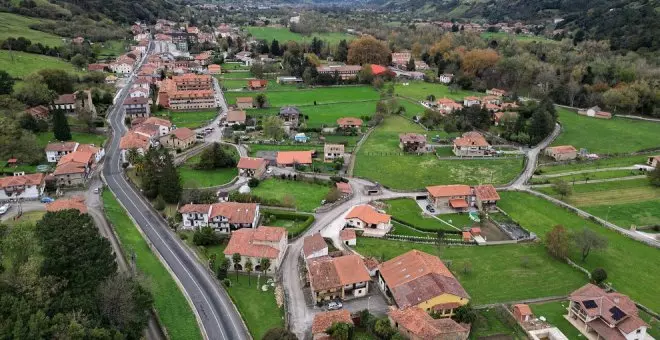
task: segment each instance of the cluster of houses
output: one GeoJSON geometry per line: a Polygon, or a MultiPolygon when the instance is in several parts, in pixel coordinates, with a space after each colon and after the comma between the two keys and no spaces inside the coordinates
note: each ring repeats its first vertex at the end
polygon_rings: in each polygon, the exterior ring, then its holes
{"type": "Polygon", "coordinates": [[[156,117],[142,117],[131,120],[131,128],[120,140],[121,160],[125,163],[130,163],[130,154],[131,150],[135,150],[138,154],[143,155],[152,147],[160,145],[173,150],[184,150],[194,145],[196,141],[196,133],[192,130],[188,128],[174,128],[169,120],[156,117]]]}

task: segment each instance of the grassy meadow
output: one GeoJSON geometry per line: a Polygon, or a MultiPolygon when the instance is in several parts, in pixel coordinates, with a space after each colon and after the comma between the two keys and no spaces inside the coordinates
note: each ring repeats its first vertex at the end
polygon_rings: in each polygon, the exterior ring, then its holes
{"type": "Polygon", "coordinates": [[[252,189],[252,194],[267,199],[275,199],[281,202],[290,199],[297,210],[310,212],[317,208],[330,190],[329,186],[325,185],[310,183],[299,181],[275,179],[268,179],[260,183],[257,187],[252,189]]]}
{"type": "Polygon", "coordinates": [[[314,36],[331,44],[337,44],[340,40],[344,39],[348,41],[354,39],[354,36],[343,33],[336,32],[324,33],[314,33],[309,36],[303,35],[298,33],[292,32],[287,28],[271,27],[258,27],[251,26],[243,28],[251,34],[254,39],[260,40],[262,39],[270,42],[274,39],[279,41],[282,44],[290,40],[298,42],[310,42],[314,36]]]}
{"type": "Polygon", "coordinates": [[[62,59],[36,54],[14,51],[0,50],[0,69],[7,71],[11,76],[20,78],[40,70],[43,69],[59,69],[70,72],[78,72],[73,65],[62,59]]]}
{"type": "Polygon", "coordinates": [[[53,34],[40,31],[30,28],[30,25],[38,24],[49,20],[29,17],[4,12],[0,12],[0,41],[4,40],[11,37],[16,38],[23,37],[31,41],[33,44],[40,43],[47,46],[54,47],[62,45],[63,43],[62,37],[53,34]]]}
{"type": "MultiPolygon", "coordinates": [[[[206,170],[195,169],[195,165],[200,161],[200,155],[198,154],[188,159],[178,170],[182,180],[182,184],[184,188],[202,188],[216,186],[228,183],[234,179],[238,175],[238,171],[236,167],[206,170]]],[[[234,147],[225,147],[224,150],[230,153],[238,160],[238,156],[234,147]]]]}

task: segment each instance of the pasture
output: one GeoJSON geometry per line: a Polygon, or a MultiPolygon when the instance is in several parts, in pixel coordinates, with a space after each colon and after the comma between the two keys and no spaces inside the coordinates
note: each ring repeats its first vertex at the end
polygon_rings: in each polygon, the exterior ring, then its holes
{"type": "Polygon", "coordinates": [[[252,194],[267,199],[274,199],[284,203],[291,203],[297,210],[309,212],[320,206],[322,201],[330,190],[329,185],[310,183],[301,181],[274,179],[268,179],[260,183],[257,187],[252,189],[252,194]]]}
{"type": "Polygon", "coordinates": [[[406,86],[401,82],[395,84],[395,94],[401,96],[411,98],[417,100],[426,100],[428,95],[434,95],[437,100],[445,97],[450,99],[457,100],[462,102],[463,98],[467,96],[485,96],[485,93],[481,93],[472,91],[461,90],[451,91],[447,85],[436,83],[429,83],[421,81],[409,81],[406,86]]]}
{"type": "Polygon", "coordinates": [[[29,25],[39,24],[50,20],[29,17],[3,12],[0,15],[0,41],[4,40],[11,37],[16,38],[23,37],[31,41],[33,44],[40,43],[47,46],[56,47],[63,44],[63,37],[53,34],[32,29],[29,25]]]}
{"type": "Polygon", "coordinates": [[[612,283],[615,289],[654,310],[660,310],[660,302],[657,298],[660,294],[660,287],[656,284],[660,278],[660,261],[647,261],[658,257],[659,250],[633,240],[616,232],[582,218],[566,209],[556,206],[548,201],[522,192],[500,192],[501,199],[498,203],[499,207],[509,214],[511,218],[528,230],[535,233],[543,240],[547,232],[557,225],[562,225],[570,232],[576,231],[586,227],[606,238],[608,243],[607,249],[600,251],[593,251],[587,258],[585,262],[580,261],[579,250],[571,247],[569,256],[578,264],[590,271],[596,268],[604,268],[608,274],[607,281],[612,283]]]}
{"type": "Polygon", "coordinates": [[[660,138],[658,138],[658,132],[660,128],[660,123],[614,117],[609,120],[592,118],[580,115],[574,111],[563,108],[557,107],[559,120],[562,125],[562,132],[552,145],[572,145],[577,149],[585,148],[591,153],[607,154],[636,152],[652,148],[660,148],[660,138]]]}
{"type": "MultiPolygon", "coordinates": [[[[179,169],[179,173],[181,177],[183,188],[202,188],[216,186],[228,183],[234,179],[238,175],[238,171],[236,167],[207,170],[196,169],[195,167],[201,158],[199,154],[188,159],[179,169]]],[[[225,152],[232,154],[237,161],[238,157],[235,148],[228,146],[224,148],[225,152]]]]}
{"type": "Polygon", "coordinates": [[[344,39],[348,41],[354,39],[354,36],[339,32],[321,33],[313,33],[308,36],[293,32],[291,32],[288,28],[270,27],[258,27],[250,26],[243,28],[250,33],[254,39],[268,41],[269,43],[274,39],[279,41],[281,45],[287,41],[306,42],[311,42],[314,36],[333,45],[339,43],[340,40],[344,39]]]}
{"type": "MultiPolygon", "coordinates": [[[[287,86],[291,90],[283,91],[266,91],[265,94],[271,107],[279,107],[289,105],[298,105],[302,106],[306,105],[323,104],[346,102],[353,102],[363,100],[379,100],[379,93],[369,86],[324,87],[304,89],[297,89],[291,86],[287,86]]],[[[236,103],[236,97],[254,97],[261,92],[255,91],[244,91],[240,92],[229,92],[225,94],[227,103],[231,105],[236,103]]]]}
{"type": "MultiPolygon", "coordinates": [[[[21,52],[4,50],[0,50],[0,69],[6,71],[13,77],[21,78],[42,69],[58,69],[70,72],[78,72],[73,65],[62,59],[36,54],[21,52]]],[[[21,86],[17,84],[16,86],[21,86]]]]}
{"type": "Polygon", "coordinates": [[[160,114],[164,116],[172,122],[172,124],[178,127],[185,127],[193,129],[202,126],[206,125],[214,119],[218,114],[217,110],[213,109],[201,111],[191,111],[185,112],[171,111],[161,112],[160,114]]]}

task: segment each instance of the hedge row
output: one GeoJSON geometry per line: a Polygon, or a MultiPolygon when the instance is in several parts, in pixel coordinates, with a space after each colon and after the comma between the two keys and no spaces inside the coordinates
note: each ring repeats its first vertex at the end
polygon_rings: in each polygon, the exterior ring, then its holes
{"type": "Polygon", "coordinates": [[[264,218],[269,218],[272,216],[277,219],[290,220],[299,222],[303,222],[295,228],[287,228],[288,232],[289,238],[295,238],[301,234],[311,226],[315,219],[313,215],[301,214],[296,213],[292,212],[282,211],[268,210],[264,210],[263,214],[264,218]]]}

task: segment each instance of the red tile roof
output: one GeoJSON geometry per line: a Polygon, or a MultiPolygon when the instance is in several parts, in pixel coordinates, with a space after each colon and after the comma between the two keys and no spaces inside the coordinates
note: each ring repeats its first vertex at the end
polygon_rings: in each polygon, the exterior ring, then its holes
{"type": "Polygon", "coordinates": [[[308,265],[308,271],[310,279],[310,285],[314,291],[325,290],[351,284],[369,281],[370,277],[362,260],[358,255],[347,255],[339,257],[333,258],[327,256],[318,257],[309,260],[308,265]]]}
{"type": "MultiPolygon", "coordinates": [[[[645,324],[642,320],[638,320],[638,310],[634,302],[628,296],[615,292],[607,292],[599,287],[589,283],[575,291],[569,295],[569,300],[573,301],[581,305],[582,309],[591,317],[598,317],[610,324],[613,324],[628,332],[638,328],[645,324]],[[615,306],[624,314],[622,318],[615,319],[612,310],[615,306]],[[591,300],[596,304],[597,308],[587,308],[584,302],[591,300]],[[629,318],[633,319],[625,322],[629,318]]],[[[605,337],[607,334],[603,334],[605,337]]]]}
{"type": "Polygon", "coordinates": [[[192,130],[188,128],[182,127],[184,128],[178,128],[172,131],[171,134],[175,136],[177,139],[182,140],[186,140],[194,136],[195,136],[195,132],[192,130]]]}
{"type": "Polygon", "coordinates": [[[400,134],[399,137],[400,142],[405,143],[425,143],[427,138],[423,135],[414,133],[403,133],[405,134],[400,134]]]}
{"type": "Polygon", "coordinates": [[[340,118],[337,120],[337,124],[341,126],[360,126],[364,123],[361,119],[352,117],[342,117],[344,118],[340,118]]]}
{"type": "Polygon", "coordinates": [[[323,250],[324,248],[327,249],[327,245],[320,233],[315,233],[314,235],[308,236],[303,239],[303,252],[306,257],[316,252],[323,250]]]}
{"type": "Polygon", "coordinates": [[[76,99],[75,94],[62,94],[56,99],[55,99],[53,103],[57,105],[60,104],[75,104],[76,99]]]}
{"type": "Polygon", "coordinates": [[[353,322],[349,311],[344,309],[338,310],[318,313],[314,315],[314,318],[312,326],[312,334],[315,335],[321,333],[323,333],[335,323],[347,323],[353,325],[353,322]]]}
{"type": "Polygon", "coordinates": [[[94,153],[89,151],[81,151],[77,150],[73,152],[65,155],[61,157],[57,164],[59,166],[68,163],[78,163],[86,165],[91,163],[94,157],[94,153]]]}
{"type": "Polygon", "coordinates": [[[157,137],[159,134],[159,130],[160,132],[159,126],[152,124],[147,123],[143,123],[133,128],[133,132],[141,134],[150,138],[157,137]]]}
{"type": "Polygon", "coordinates": [[[267,162],[265,159],[261,158],[245,157],[241,157],[237,165],[237,168],[242,169],[250,169],[254,170],[258,169],[267,164],[267,162]]]}
{"type": "Polygon", "coordinates": [[[478,185],[474,187],[474,191],[477,199],[481,201],[495,201],[500,200],[500,197],[495,188],[492,184],[487,184],[485,185],[478,185]]]}
{"type": "Polygon", "coordinates": [[[189,203],[191,204],[186,204],[179,208],[178,212],[183,214],[186,213],[201,213],[208,214],[210,206],[212,205],[208,204],[197,204],[189,203]]]}
{"type": "Polygon", "coordinates": [[[144,119],[144,123],[162,126],[170,127],[173,125],[172,124],[169,120],[161,118],[155,117],[150,117],[145,120],[144,119]]]}
{"type": "Polygon", "coordinates": [[[443,197],[464,196],[468,196],[472,194],[472,190],[470,186],[466,185],[439,185],[435,186],[429,186],[425,188],[429,193],[431,197],[443,197]]]}
{"type": "Polygon", "coordinates": [[[77,209],[81,214],[87,213],[87,208],[84,202],[84,198],[80,197],[76,197],[72,198],[64,198],[58,199],[53,202],[46,205],[46,210],[49,212],[54,212],[71,209],[77,209]]]}
{"type": "Polygon", "coordinates": [[[561,146],[557,146],[549,147],[547,149],[553,151],[551,152],[561,154],[566,153],[570,153],[577,152],[576,148],[571,145],[565,145],[561,146]]]}
{"type": "Polygon", "coordinates": [[[279,257],[281,249],[268,245],[262,243],[265,242],[272,242],[276,243],[283,238],[286,239],[287,232],[285,228],[260,226],[256,229],[246,228],[239,229],[233,232],[228,244],[223,253],[226,255],[231,255],[237,253],[241,255],[250,257],[275,259],[279,257]]]}
{"type": "Polygon", "coordinates": [[[45,151],[62,152],[73,152],[78,144],[78,143],[72,141],[70,142],[64,142],[50,143],[46,145],[45,151]]]}
{"type": "Polygon", "coordinates": [[[356,239],[357,236],[356,235],[355,229],[349,228],[341,230],[340,235],[340,239],[343,241],[356,239]]]}
{"type": "Polygon", "coordinates": [[[385,74],[389,71],[386,67],[379,65],[375,64],[371,64],[371,68],[372,74],[376,76],[380,75],[385,74]]]}
{"type": "Polygon", "coordinates": [[[469,132],[465,133],[460,137],[456,138],[453,143],[455,146],[464,147],[476,146],[477,147],[486,147],[490,145],[480,133],[472,131],[474,132],[469,132]]]}
{"type": "Polygon", "coordinates": [[[267,86],[267,80],[248,80],[248,87],[255,88],[259,88],[267,86]]]}
{"type": "Polygon", "coordinates": [[[120,140],[120,149],[130,149],[134,148],[138,149],[140,148],[145,149],[149,147],[149,138],[132,131],[128,131],[120,140]]]}
{"type": "Polygon", "coordinates": [[[396,309],[392,308],[388,314],[391,319],[400,327],[415,335],[417,339],[425,340],[446,339],[454,338],[458,339],[462,339],[467,337],[469,329],[449,318],[434,319],[422,309],[417,307],[413,307],[401,309],[396,309]],[[454,337],[449,334],[456,334],[454,337]]]}
{"type": "Polygon", "coordinates": [[[227,114],[227,122],[237,122],[244,123],[246,119],[246,112],[241,110],[230,110],[227,114]]]}
{"type": "Polygon", "coordinates": [[[58,164],[55,170],[55,171],[51,174],[55,176],[57,175],[74,174],[83,173],[86,171],[86,167],[83,163],[71,162],[67,162],[69,163],[58,164]]]}
{"type": "Polygon", "coordinates": [[[254,100],[252,97],[237,97],[236,100],[237,103],[248,103],[252,104],[254,100]]]}
{"type": "Polygon", "coordinates": [[[453,208],[466,208],[469,206],[467,201],[464,199],[453,199],[449,200],[449,205],[453,208]]]}
{"type": "Polygon", "coordinates": [[[256,214],[258,205],[254,203],[225,202],[224,202],[220,203],[211,204],[211,211],[209,217],[209,219],[219,216],[223,216],[227,218],[230,223],[248,224],[253,222],[256,214]]]}
{"type": "Polygon", "coordinates": [[[524,316],[525,315],[533,315],[533,314],[530,307],[526,304],[515,304],[513,307],[514,310],[518,310],[519,314],[524,316]]]}
{"type": "Polygon", "coordinates": [[[35,185],[40,185],[44,182],[45,174],[41,173],[36,173],[34,174],[29,174],[17,176],[0,177],[0,188],[4,188],[16,186],[35,185]]]}
{"type": "Polygon", "coordinates": [[[312,157],[313,151],[279,151],[276,157],[276,161],[278,165],[290,165],[295,163],[302,164],[312,164],[312,157]]]}
{"type": "Polygon", "coordinates": [[[362,205],[354,206],[345,217],[345,219],[357,218],[358,219],[369,224],[390,223],[390,215],[384,214],[379,212],[374,208],[371,205],[365,204],[362,205]]]}
{"type": "Polygon", "coordinates": [[[338,182],[337,181],[336,186],[342,193],[351,194],[352,192],[352,188],[349,183],[343,182],[338,182]]]}
{"type": "Polygon", "coordinates": [[[148,104],[148,98],[142,97],[129,97],[125,99],[123,103],[125,105],[144,105],[148,104]]]}

